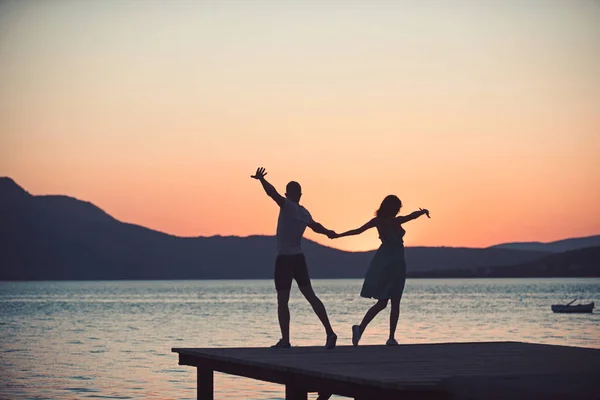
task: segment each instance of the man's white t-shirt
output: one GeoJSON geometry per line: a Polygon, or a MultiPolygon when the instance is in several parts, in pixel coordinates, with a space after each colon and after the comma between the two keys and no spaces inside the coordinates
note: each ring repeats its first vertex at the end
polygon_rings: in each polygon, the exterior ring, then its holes
{"type": "Polygon", "coordinates": [[[302,237],[307,226],[314,222],[310,214],[307,209],[297,203],[291,201],[286,198],[283,205],[280,209],[276,234],[277,240],[277,246],[278,254],[285,255],[302,254],[301,241],[302,237]]]}

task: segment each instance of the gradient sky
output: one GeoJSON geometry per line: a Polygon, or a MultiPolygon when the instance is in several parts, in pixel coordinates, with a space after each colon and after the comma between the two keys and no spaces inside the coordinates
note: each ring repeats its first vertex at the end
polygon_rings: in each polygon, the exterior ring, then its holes
{"type": "MultiPolygon", "coordinates": [[[[297,180],[303,185],[303,203],[324,226],[340,231],[366,223],[385,195],[395,192],[404,202],[403,214],[425,206],[433,217],[407,223],[406,245],[483,247],[506,241],[552,240],[600,233],[600,4],[596,1],[313,1],[22,1],[0,2],[0,176],[9,176],[33,194],[65,194],[90,201],[120,220],[183,236],[274,234],[278,209],[250,176],[259,165],[267,168],[269,180],[283,193],[287,180],[297,180]]],[[[333,241],[310,232],[307,237],[341,249],[364,250],[379,245],[375,230],[361,236],[333,241]]]]}

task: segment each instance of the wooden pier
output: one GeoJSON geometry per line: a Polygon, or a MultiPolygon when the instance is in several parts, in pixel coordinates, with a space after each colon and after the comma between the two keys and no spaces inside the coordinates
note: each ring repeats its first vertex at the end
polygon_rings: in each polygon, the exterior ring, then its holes
{"type": "Polygon", "coordinates": [[[289,400],[307,399],[307,393],[319,392],[319,399],[327,399],[333,394],[359,399],[578,399],[600,399],[600,349],[596,349],[512,342],[480,342],[400,345],[396,347],[382,346],[339,346],[332,350],[326,350],[320,347],[294,347],[290,349],[250,348],[175,348],[171,350],[179,354],[179,364],[197,367],[197,395],[199,400],[213,400],[213,371],[285,385],[285,398],[289,400]]]}

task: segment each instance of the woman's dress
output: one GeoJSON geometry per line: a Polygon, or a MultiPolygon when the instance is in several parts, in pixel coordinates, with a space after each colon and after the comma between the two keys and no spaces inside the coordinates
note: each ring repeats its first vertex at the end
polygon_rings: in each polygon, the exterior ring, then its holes
{"type": "Polygon", "coordinates": [[[379,231],[382,243],[371,262],[365,277],[360,295],[361,297],[379,299],[389,299],[397,297],[401,297],[405,286],[406,276],[406,265],[404,255],[403,237],[406,231],[398,224],[385,224],[387,225],[377,227],[379,231]]]}

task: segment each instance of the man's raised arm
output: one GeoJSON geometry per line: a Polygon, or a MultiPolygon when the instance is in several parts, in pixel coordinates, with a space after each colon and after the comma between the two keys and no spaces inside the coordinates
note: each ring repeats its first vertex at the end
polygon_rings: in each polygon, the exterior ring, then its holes
{"type": "Polygon", "coordinates": [[[269,183],[265,178],[267,173],[263,167],[257,169],[256,174],[250,177],[260,181],[267,195],[270,197],[281,207],[285,204],[285,198],[278,193],[274,186],[269,183]]]}

